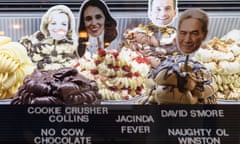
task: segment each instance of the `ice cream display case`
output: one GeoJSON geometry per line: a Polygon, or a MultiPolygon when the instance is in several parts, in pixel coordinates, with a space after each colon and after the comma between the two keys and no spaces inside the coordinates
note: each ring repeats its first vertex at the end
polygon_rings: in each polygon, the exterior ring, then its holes
{"type": "MultiPolygon", "coordinates": [[[[240,128],[238,124],[240,106],[240,1],[210,0],[177,0],[175,4],[173,0],[27,0],[23,1],[13,0],[0,0],[0,108],[0,113],[6,117],[0,120],[0,128],[7,134],[0,134],[0,143],[67,143],[71,144],[86,143],[129,143],[133,144],[178,143],[230,143],[235,144],[240,143],[240,128]],[[163,9],[169,9],[173,10],[171,21],[160,21],[158,17],[163,9]],[[194,11],[185,19],[192,20],[195,15],[195,10],[200,13],[195,20],[184,23],[184,17],[189,9],[194,11]],[[191,48],[196,46],[198,48],[188,53],[181,46],[191,48]],[[204,23],[201,17],[207,16],[209,21],[204,23]],[[198,25],[191,29],[193,23],[198,25]],[[165,3],[174,3],[173,6],[165,3]]],[[[169,19],[169,17],[164,14],[165,19],[169,19]]]]}
{"type": "MultiPolygon", "coordinates": [[[[195,58],[206,65],[213,72],[217,85],[219,91],[218,96],[221,100],[239,100],[239,81],[238,79],[240,66],[237,61],[238,59],[240,15],[239,14],[239,1],[233,1],[229,2],[223,1],[197,1],[179,0],[177,3],[177,16],[168,28],[162,28],[162,35],[169,35],[168,39],[161,35],[160,47],[166,47],[166,45],[172,45],[176,35],[175,30],[177,26],[179,16],[185,9],[192,8],[199,8],[205,10],[209,17],[209,32],[204,44],[205,49],[200,49],[200,52],[197,52],[195,58]],[[206,50],[206,46],[210,50],[206,50]]],[[[14,42],[20,42],[24,43],[27,40],[21,40],[25,37],[33,34],[41,29],[41,20],[44,14],[50,7],[58,4],[67,5],[71,10],[74,17],[76,33],[79,20],[79,10],[83,2],[74,0],[68,1],[30,1],[18,2],[13,0],[11,1],[1,1],[0,6],[0,20],[1,18],[0,32],[1,36],[7,36],[14,42]]],[[[116,20],[118,33],[117,36],[108,48],[111,49],[121,49],[127,47],[131,49],[137,45],[154,45],[154,43],[148,43],[148,41],[141,39],[141,35],[137,38],[135,46],[132,46],[132,40],[128,38],[134,33],[149,33],[150,36],[154,29],[148,29],[149,22],[151,21],[148,16],[148,1],[121,1],[113,0],[109,1],[105,0],[106,3],[112,16],[116,20]]],[[[141,60],[145,62],[140,64],[136,61],[134,61],[128,66],[132,68],[130,71],[136,74],[134,80],[126,78],[123,74],[119,74],[119,79],[110,78],[109,81],[100,82],[95,78],[99,83],[100,87],[104,87],[103,85],[110,87],[110,91],[105,89],[101,90],[104,100],[129,100],[137,95],[143,95],[144,91],[142,83],[144,83],[144,79],[149,71],[147,60],[141,60]],[[116,85],[121,88],[128,88],[128,92],[120,92],[116,93],[111,92],[111,89],[116,89],[116,85]],[[122,96],[122,93],[129,93],[125,96],[122,96]],[[137,73],[143,74],[138,77],[137,73]]],[[[85,60],[79,60],[79,63],[86,63],[77,68],[85,74],[88,73],[84,70],[98,69],[93,67],[94,64],[87,64],[85,60]]],[[[122,50],[124,51],[118,55],[122,57],[129,55],[122,63],[121,66],[124,65],[124,61],[131,59],[136,59],[140,57],[135,54],[127,54],[131,52],[122,50]]],[[[100,70],[103,74],[107,72],[110,77],[115,73],[112,71],[105,70],[104,65],[100,65],[100,70]]],[[[39,60],[39,54],[36,54],[32,60],[39,60]]],[[[20,84],[7,88],[12,88],[14,92],[20,84]]],[[[5,90],[2,90],[2,95],[7,95],[5,90]]],[[[51,63],[48,67],[50,68],[56,66],[51,63]]],[[[87,61],[95,61],[102,58],[96,58],[92,60],[87,61]]],[[[2,72],[1,77],[8,77],[2,72]]],[[[42,63],[38,63],[38,67],[42,67],[42,63]]],[[[168,49],[167,53],[173,51],[175,50],[168,49]]],[[[92,75],[87,74],[87,77],[92,77],[92,75]]],[[[160,54],[155,52],[154,56],[160,54]]],[[[12,97],[12,93],[11,96],[6,96],[6,98],[12,97]]],[[[86,59],[88,59],[88,54],[86,54],[86,59]]],[[[53,61],[56,59],[52,59],[49,61],[53,61]]],[[[27,71],[31,71],[28,67],[27,71]]],[[[14,77],[10,75],[10,79],[14,77]]],[[[25,46],[30,44],[28,42],[25,46]]],[[[6,83],[7,79],[3,82],[6,83]]],[[[74,63],[74,61],[68,63],[74,63]]],[[[30,72],[26,72],[28,75],[30,72]]],[[[160,53],[162,52],[160,48],[160,53]]]]}

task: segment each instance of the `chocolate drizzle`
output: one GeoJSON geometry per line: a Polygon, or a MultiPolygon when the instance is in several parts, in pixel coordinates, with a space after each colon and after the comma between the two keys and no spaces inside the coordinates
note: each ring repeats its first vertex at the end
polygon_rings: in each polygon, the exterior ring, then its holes
{"type": "Polygon", "coordinates": [[[76,49],[73,39],[69,39],[67,38],[60,40],[56,40],[46,36],[41,32],[37,32],[33,35],[28,37],[21,38],[20,43],[27,49],[28,55],[31,59],[37,66],[38,69],[43,70],[56,69],[64,67],[69,67],[73,66],[75,62],[77,57],[75,49],[76,49]]]}
{"type": "Polygon", "coordinates": [[[164,73],[164,78],[165,80],[173,73],[177,75],[178,81],[182,81],[184,82],[179,82],[179,84],[185,84],[187,81],[187,77],[189,73],[194,74],[194,77],[197,81],[205,83],[209,83],[212,81],[208,78],[210,77],[204,78],[204,73],[200,71],[206,71],[207,73],[207,75],[211,75],[205,67],[200,63],[191,59],[188,60],[188,64],[191,68],[191,71],[186,71],[183,67],[185,64],[185,56],[177,55],[179,56],[172,56],[162,62],[160,66],[157,68],[152,70],[148,77],[149,79],[151,76],[154,80],[158,74],[165,69],[167,70],[165,74],[164,73]]]}
{"type": "MultiPolygon", "coordinates": [[[[171,87],[174,87],[169,91],[174,94],[174,88],[178,88],[179,92],[183,94],[184,95],[188,93],[191,94],[187,96],[194,97],[198,97],[198,102],[201,103],[206,103],[205,98],[207,98],[212,104],[215,99],[215,97],[213,100],[214,94],[214,84],[212,76],[210,72],[206,68],[206,67],[197,61],[195,61],[192,59],[186,59],[186,56],[180,55],[177,56],[171,56],[167,58],[169,59],[164,60],[157,68],[152,70],[148,75],[148,79],[152,79],[157,83],[155,84],[159,85],[171,87]],[[206,90],[205,88],[206,86],[209,92],[205,92],[206,90]],[[185,61],[187,60],[188,62],[185,61]],[[175,82],[170,82],[173,81],[175,82]]],[[[151,89],[149,95],[151,96],[153,91],[155,91],[155,89],[151,89]]],[[[163,97],[163,95],[160,96],[163,97]]]]}

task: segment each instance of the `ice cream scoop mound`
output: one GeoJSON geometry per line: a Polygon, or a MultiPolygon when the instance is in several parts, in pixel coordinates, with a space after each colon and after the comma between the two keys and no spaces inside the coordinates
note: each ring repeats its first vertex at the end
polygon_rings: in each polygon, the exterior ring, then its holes
{"type": "Polygon", "coordinates": [[[153,70],[149,73],[148,80],[146,80],[146,87],[150,90],[146,90],[146,96],[151,97],[149,103],[166,104],[203,104],[216,103],[214,96],[216,91],[216,85],[211,73],[200,63],[191,59],[186,62],[186,56],[174,56],[167,59],[157,68],[153,70]]]}

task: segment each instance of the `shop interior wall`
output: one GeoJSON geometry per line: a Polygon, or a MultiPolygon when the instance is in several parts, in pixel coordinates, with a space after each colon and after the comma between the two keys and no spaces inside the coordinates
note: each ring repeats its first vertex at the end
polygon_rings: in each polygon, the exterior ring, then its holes
{"type": "MultiPolygon", "coordinates": [[[[33,33],[39,29],[43,13],[0,13],[0,35],[3,35],[11,37],[13,41],[17,41],[23,36],[29,35],[33,33]]],[[[239,29],[240,31],[240,17],[239,12],[227,12],[221,11],[223,12],[207,12],[209,16],[210,20],[209,32],[208,39],[210,39],[214,37],[221,37],[225,34],[233,29],[239,29]]],[[[118,47],[119,40],[120,42],[123,37],[123,34],[126,29],[138,26],[140,24],[146,25],[149,21],[148,17],[146,12],[112,12],[113,17],[117,20],[118,26],[119,35],[117,39],[116,39],[114,43],[114,47],[118,47]]],[[[76,11],[74,14],[76,18],[76,28],[77,30],[78,20],[78,14],[76,11]]],[[[176,26],[178,21],[177,17],[171,26],[176,26]]],[[[180,16],[181,12],[179,12],[180,16]]]]}

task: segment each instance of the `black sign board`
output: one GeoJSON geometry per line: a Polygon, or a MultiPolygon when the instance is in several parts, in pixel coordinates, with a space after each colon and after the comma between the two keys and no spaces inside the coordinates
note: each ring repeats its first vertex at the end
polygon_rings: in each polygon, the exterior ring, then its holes
{"type": "Polygon", "coordinates": [[[162,105],[158,106],[122,105],[81,106],[64,106],[60,105],[52,106],[35,106],[28,105],[22,106],[0,105],[0,112],[1,116],[0,123],[0,143],[47,144],[90,144],[101,143],[105,144],[109,143],[142,144],[224,144],[236,144],[240,143],[240,105],[162,105]]]}

